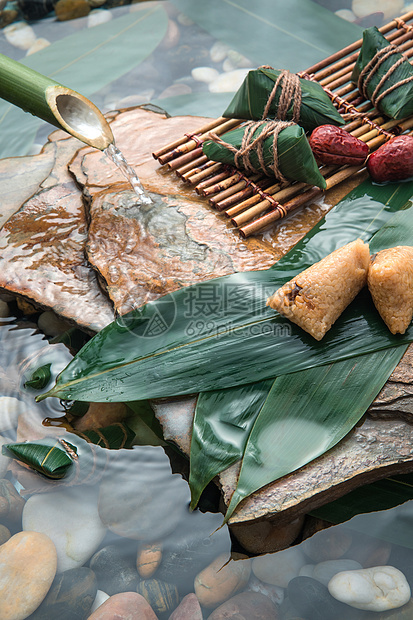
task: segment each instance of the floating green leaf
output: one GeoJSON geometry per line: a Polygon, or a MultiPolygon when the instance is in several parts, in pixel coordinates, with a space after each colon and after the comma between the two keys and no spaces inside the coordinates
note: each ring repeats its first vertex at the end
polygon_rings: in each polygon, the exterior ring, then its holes
{"type": "MultiPolygon", "coordinates": [[[[181,289],[124,316],[105,328],[86,344],[59,376],[55,386],[37,400],[50,396],[71,400],[85,400],[93,402],[142,400],[219,389],[266,379],[410,342],[413,338],[413,326],[404,335],[394,336],[386,329],[368,297],[362,294],[350,305],[323,340],[319,342],[266,307],[266,300],[281,284],[349,240],[350,235],[367,239],[388,220],[389,202],[402,206],[413,193],[413,183],[379,186],[367,183],[333,209],[307,237],[269,270],[235,274],[181,289]],[[219,302],[225,301],[224,310],[215,316],[210,312],[204,318],[212,320],[213,328],[199,331],[191,307],[192,301],[208,298],[212,293],[219,302]],[[163,321],[169,328],[157,335],[149,336],[148,324],[162,312],[163,321]]],[[[413,237],[413,218],[409,213],[405,232],[413,237]]]]}
{"type": "MultiPolygon", "coordinates": [[[[54,43],[43,50],[24,59],[23,64],[77,91],[93,100],[92,95],[109,83],[117,79],[135,67],[151,53],[164,37],[168,22],[166,12],[159,2],[134,13],[128,14],[98,26],[76,32],[54,43]]],[[[23,155],[28,152],[41,122],[8,103],[0,101],[1,157],[23,155]]]]}
{"type": "Polygon", "coordinates": [[[303,70],[361,37],[362,28],[339,18],[330,11],[310,0],[263,0],[253,3],[248,0],[210,0],[206,3],[202,0],[172,0],[174,5],[203,28],[257,64],[273,64],[279,68],[294,71],[303,70]]]}

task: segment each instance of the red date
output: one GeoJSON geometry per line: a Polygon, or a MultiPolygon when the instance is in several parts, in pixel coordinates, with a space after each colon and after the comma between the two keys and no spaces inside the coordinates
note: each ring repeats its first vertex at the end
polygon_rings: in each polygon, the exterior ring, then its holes
{"type": "Polygon", "coordinates": [[[369,156],[367,163],[367,169],[372,179],[376,182],[400,181],[413,176],[413,136],[402,135],[391,139],[369,156]]]}
{"type": "Polygon", "coordinates": [[[343,129],[332,125],[323,125],[314,129],[309,139],[309,143],[316,159],[319,163],[331,165],[362,165],[365,161],[369,152],[369,147],[364,142],[353,136],[343,129]]]}

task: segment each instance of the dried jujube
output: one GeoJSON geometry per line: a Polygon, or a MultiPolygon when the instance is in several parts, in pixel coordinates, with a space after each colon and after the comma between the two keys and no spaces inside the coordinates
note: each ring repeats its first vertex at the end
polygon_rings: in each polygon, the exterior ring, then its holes
{"type": "Polygon", "coordinates": [[[367,169],[372,179],[376,182],[400,181],[413,176],[413,137],[409,135],[402,135],[391,139],[369,156],[367,163],[367,169]]]}
{"type": "Polygon", "coordinates": [[[322,125],[314,129],[309,139],[309,143],[315,157],[319,163],[330,165],[362,165],[368,156],[369,148],[366,143],[360,140],[343,129],[332,125],[322,125]]]}

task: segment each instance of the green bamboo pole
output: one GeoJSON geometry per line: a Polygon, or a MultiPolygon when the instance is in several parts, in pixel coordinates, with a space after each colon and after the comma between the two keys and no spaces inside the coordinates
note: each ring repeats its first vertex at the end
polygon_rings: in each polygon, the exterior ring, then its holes
{"type": "Polygon", "coordinates": [[[0,54],[0,97],[28,112],[67,132],[87,144],[101,150],[107,148],[114,140],[110,126],[98,108],[82,95],[25,66],[20,63],[0,54]]]}

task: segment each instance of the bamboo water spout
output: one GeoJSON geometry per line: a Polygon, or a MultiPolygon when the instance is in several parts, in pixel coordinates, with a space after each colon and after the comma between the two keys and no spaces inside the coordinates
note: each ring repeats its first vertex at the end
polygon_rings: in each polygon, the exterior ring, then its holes
{"type": "Polygon", "coordinates": [[[114,140],[112,132],[108,123],[97,107],[82,95],[25,66],[20,63],[0,54],[0,97],[28,112],[67,132],[87,144],[100,150],[106,149],[114,140]]]}

